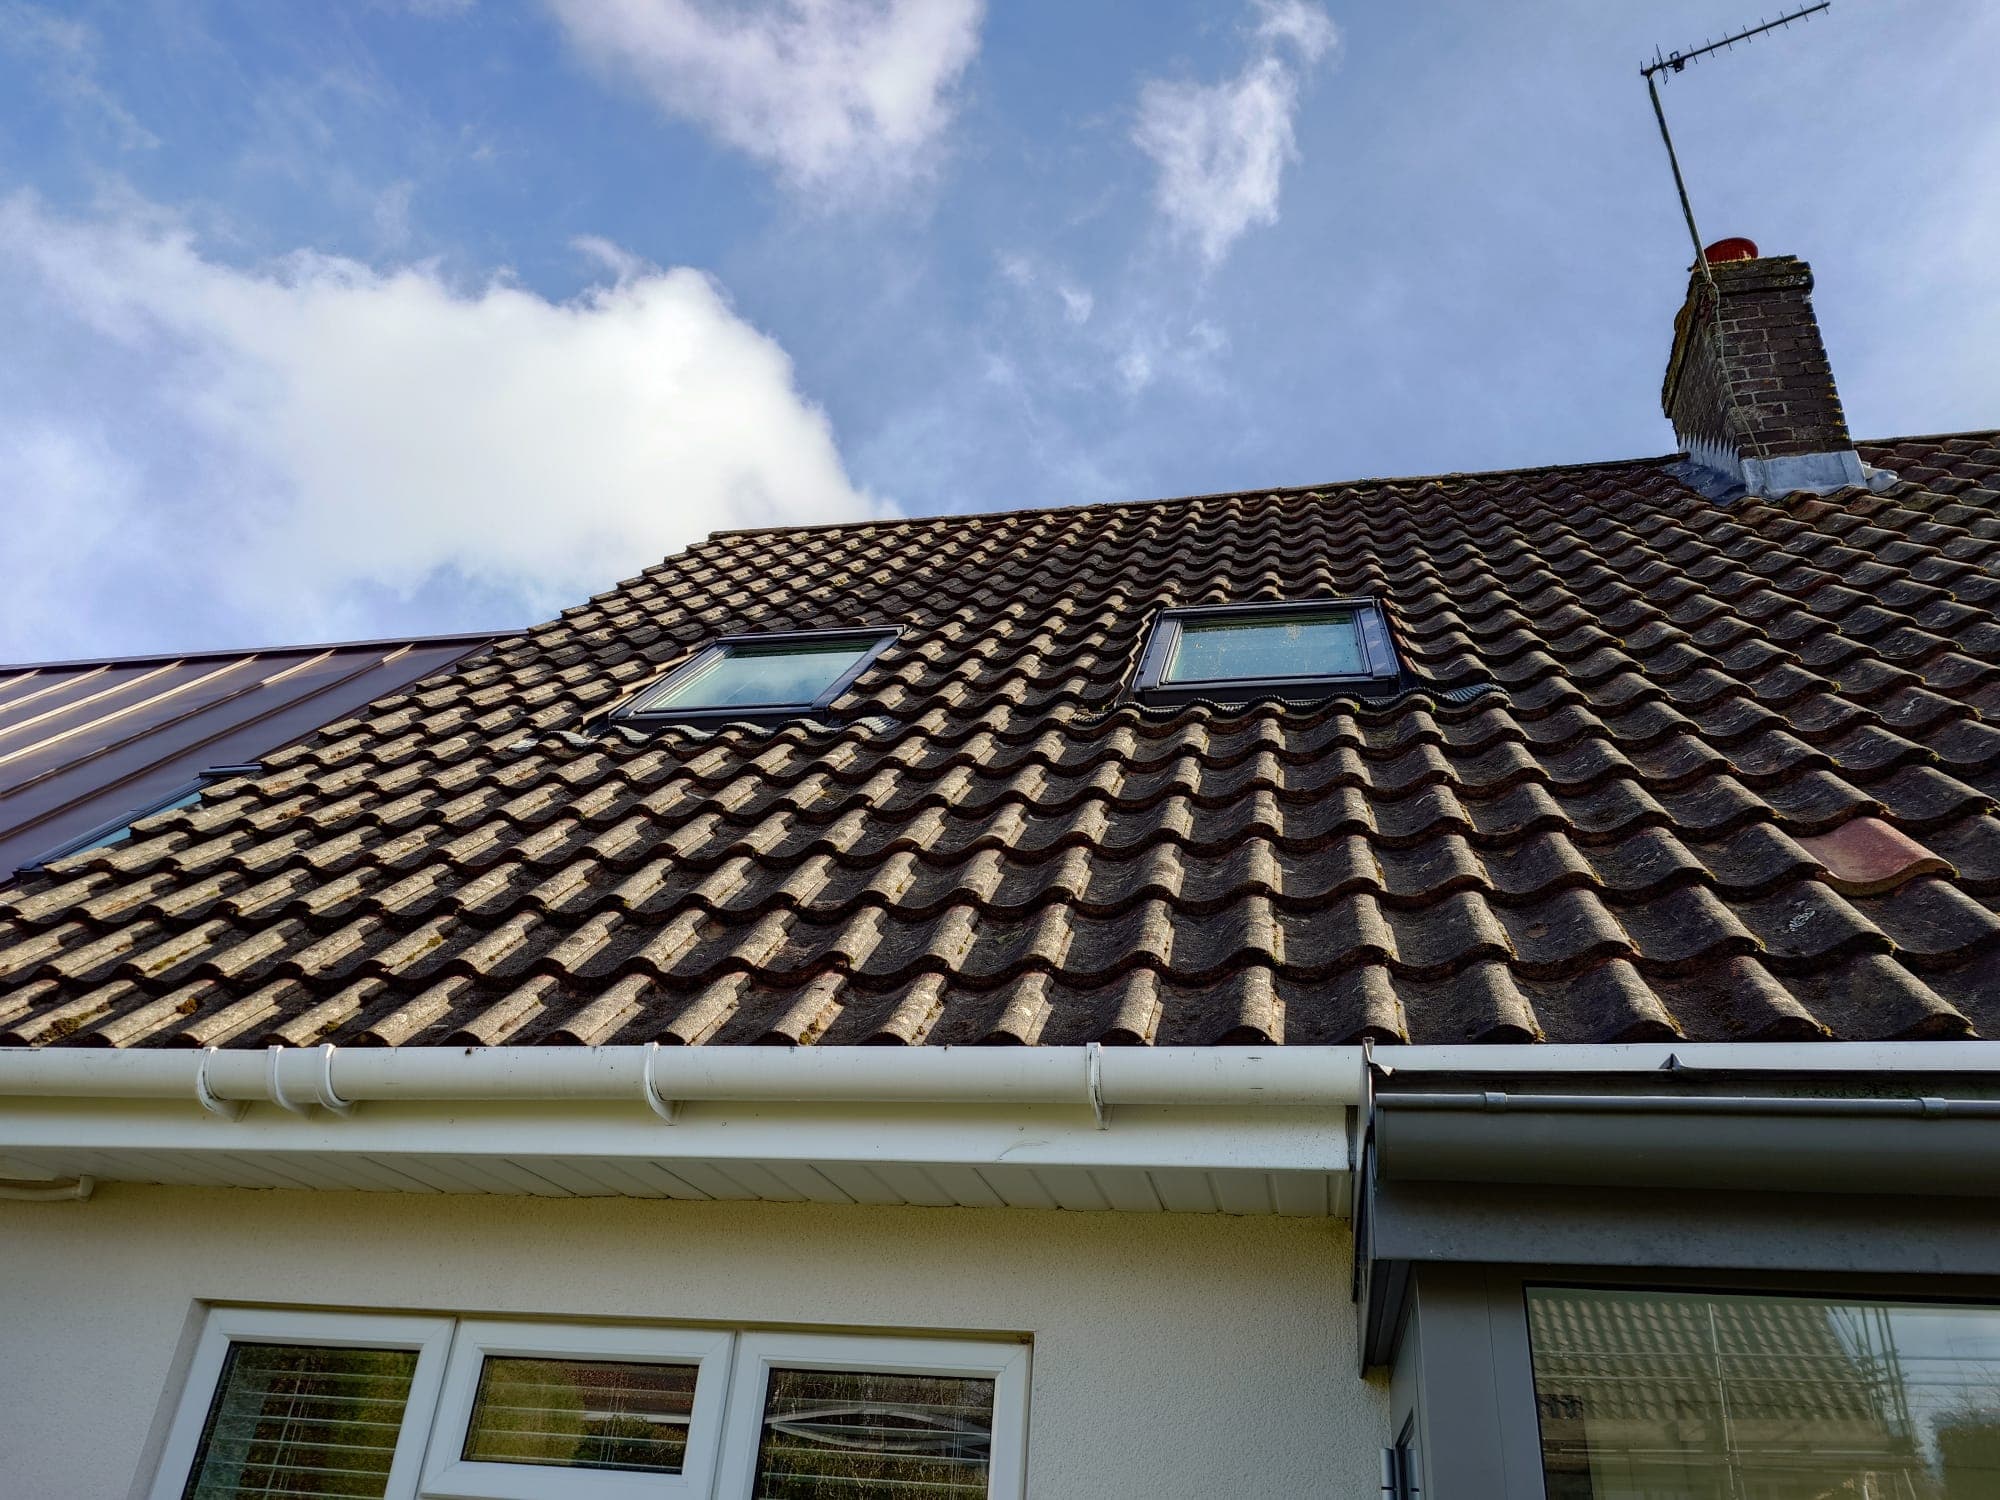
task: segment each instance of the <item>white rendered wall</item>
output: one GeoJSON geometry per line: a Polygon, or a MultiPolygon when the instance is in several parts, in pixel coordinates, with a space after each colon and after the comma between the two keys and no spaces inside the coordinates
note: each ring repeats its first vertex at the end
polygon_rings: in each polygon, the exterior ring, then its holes
{"type": "Polygon", "coordinates": [[[1038,1500],[1078,1497],[1346,1497],[1375,1493],[1387,1423],[1387,1386],[1356,1377],[1348,1227],[1341,1221],[1001,1210],[207,1190],[110,1185],[88,1203],[0,1203],[0,1491],[37,1500],[102,1500],[134,1493],[167,1385],[177,1387],[192,1305],[202,1299],[374,1308],[1031,1333],[1030,1492],[1038,1500]]]}

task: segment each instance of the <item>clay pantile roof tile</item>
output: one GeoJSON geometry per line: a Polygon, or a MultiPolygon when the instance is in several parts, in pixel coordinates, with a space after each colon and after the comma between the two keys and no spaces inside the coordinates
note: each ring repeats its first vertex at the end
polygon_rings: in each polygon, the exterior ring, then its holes
{"type": "Polygon", "coordinates": [[[631,581],[342,720],[112,846],[81,853],[0,890],[0,1044],[166,1047],[361,1044],[1003,1045],[1870,1039],[2000,1036],[2000,441],[1976,433],[1863,446],[1863,458],[1902,477],[1890,490],[1715,503],[1682,484],[1666,460],[715,536],[631,581]],[[1419,689],[1392,701],[1141,709],[1125,692],[1154,613],[1163,606],[1357,593],[1379,597],[1419,689]],[[790,724],[639,732],[606,723],[606,710],[720,634],[878,623],[905,632],[826,715],[790,724]]]}

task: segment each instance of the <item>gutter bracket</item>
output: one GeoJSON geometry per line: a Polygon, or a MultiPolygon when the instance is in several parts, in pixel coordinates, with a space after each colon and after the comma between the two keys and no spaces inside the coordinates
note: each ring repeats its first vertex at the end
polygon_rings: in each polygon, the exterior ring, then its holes
{"type": "Polygon", "coordinates": [[[206,1076],[207,1068],[217,1050],[213,1045],[202,1048],[195,1076],[195,1091],[197,1100],[204,1109],[217,1116],[232,1121],[240,1120],[246,1108],[245,1102],[239,1100],[225,1101],[218,1098],[209,1087],[206,1076]]]}
{"type": "Polygon", "coordinates": [[[267,1048],[267,1090],[273,1102],[289,1112],[304,1115],[307,1111],[307,1106],[294,1102],[286,1096],[282,1086],[280,1056],[285,1049],[285,1043],[274,1043],[267,1048]]]}
{"type": "Polygon", "coordinates": [[[316,1050],[319,1062],[317,1080],[317,1102],[330,1112],[343,1116],[351,1114],[355,1105],[337,1094],[332,1081],[332,1061],[337,1048],[333,1043],[322,1043],[316,1050]]]}
{"type": "Polygon", "coordinates": [[[642,1069],[643,1096],[650,1109],[668,1125],[676,1124],[681,1101],[664,1099],[658,1091],[655,1069],[660,1050],[658,1042],[648,1042],[642,1069]]]}
{"type": "Polygon", "coordinates": [[[93,1176],[81,1174],[72,1179],[43,1181],[0,1178],[0,1200],[27,1201],[85,1201],[91,1198],[96,1184],[93,1176]]]}
{"type": "Polygon", "coordinates": [[[1087,1086],[1089,1099],[1098,1131],[1108,1130],[1108,1107],[1104,1100],[1102,1081],[1102,1044],[1093,1040],[1085,1045],[1087,1086]]]}

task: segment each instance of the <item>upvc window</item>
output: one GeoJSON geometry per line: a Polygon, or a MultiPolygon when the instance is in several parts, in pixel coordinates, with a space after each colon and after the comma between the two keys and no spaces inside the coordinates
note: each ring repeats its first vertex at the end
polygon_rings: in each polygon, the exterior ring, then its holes
{"type": "Polygon", "coordinates": [[[633,1500],[645,1496],[771,1500],[892,1494],[912,1500],[1023,1495],[1028,1347],[1015,1342],[851,1336],[218,1309],[208,1318],[153,1489],[153,1500],[223,1500],[266,1495],[506,1500],[633,1500]]]}
{"type": "Polygon", "coordinates": [[[822,710],[832,704],[898,636],[895,629],[869,628],[817,632],[727,636],[714,641],[620,710],[619,717],[642,725],[718,721],[779,721],[822,710]]]}
{"type": "Polygon", "coordinates": [[[861,1341],[837,1336],[770,1333],[741,1338],[727,1430],[722,1496],[809,1500],[890,1495],[916,1500],[954,1500],[974,1496],[1015,1496],[1024,1493],[1027,1347],[918,1339],[861,1341]]]}
{"type": "Polygon", "coordinates": [[[1312,699],[1340,694],[1383,695],[1401,687],[1401,674],[1379,603],[1366,597],[1207,607],[1162,610],[1147,639],[1134,689],[1143,702],[1169,705],[1201,700],[1234,703],[1260,698],[1312,699]]]}
{"type": "Polygon", "coordinates": [[[1554,1500],[1731,1500],[1740,1496],[1787,1500],[1826,1496],[1949,1497],[2000,1496],[2000,1307],[1827,1299],[1802,1296],[1529,1287],[1527,1293],[1528,1331],[1547,1493],[1554,1500]]]}
{"type": "Polygon", "coordinates": [[[654,1328],[598,1328],[464,1320],[455,1329],[421,1493],[456,1500],[534,1500],[571,1495],[599,1500],[708,1496],[715,1462],[730,1340],[724,1333],[654,1328]]]}
{"type": "Polygon", "coordinates": [[[431,1317],[340,1316],[224,1308],[211,1312],[194,1356],[188,1388],[168,1439],[152,1500],[231,1500],[240,1496],[385,1496],[413,1494],[428,1430],[421,1416],[435,1407],[451,1320],[431,1317]]]}

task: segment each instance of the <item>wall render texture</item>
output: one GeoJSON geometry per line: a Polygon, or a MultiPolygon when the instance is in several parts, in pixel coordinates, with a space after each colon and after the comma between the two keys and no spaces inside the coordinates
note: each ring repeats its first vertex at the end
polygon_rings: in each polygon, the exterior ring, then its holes
{"type": "Polygon", "coordinates": [[[893,1330],[1026,1333],[1032,1336],[1029,1491],[1033,1497],[1344,1497],[1373,1492],[1387,1421],[1386,1385],[1356,1377],[1348,1227],[1340,1221],[918,1208],[207,1190],[107,1185],[90,1203],[0,1205],[0,1469],[8,1495],[81,1500],[144,1493],[159,1438],[164,1394],[177,1392],[200,1301],[893,1330]]]}

